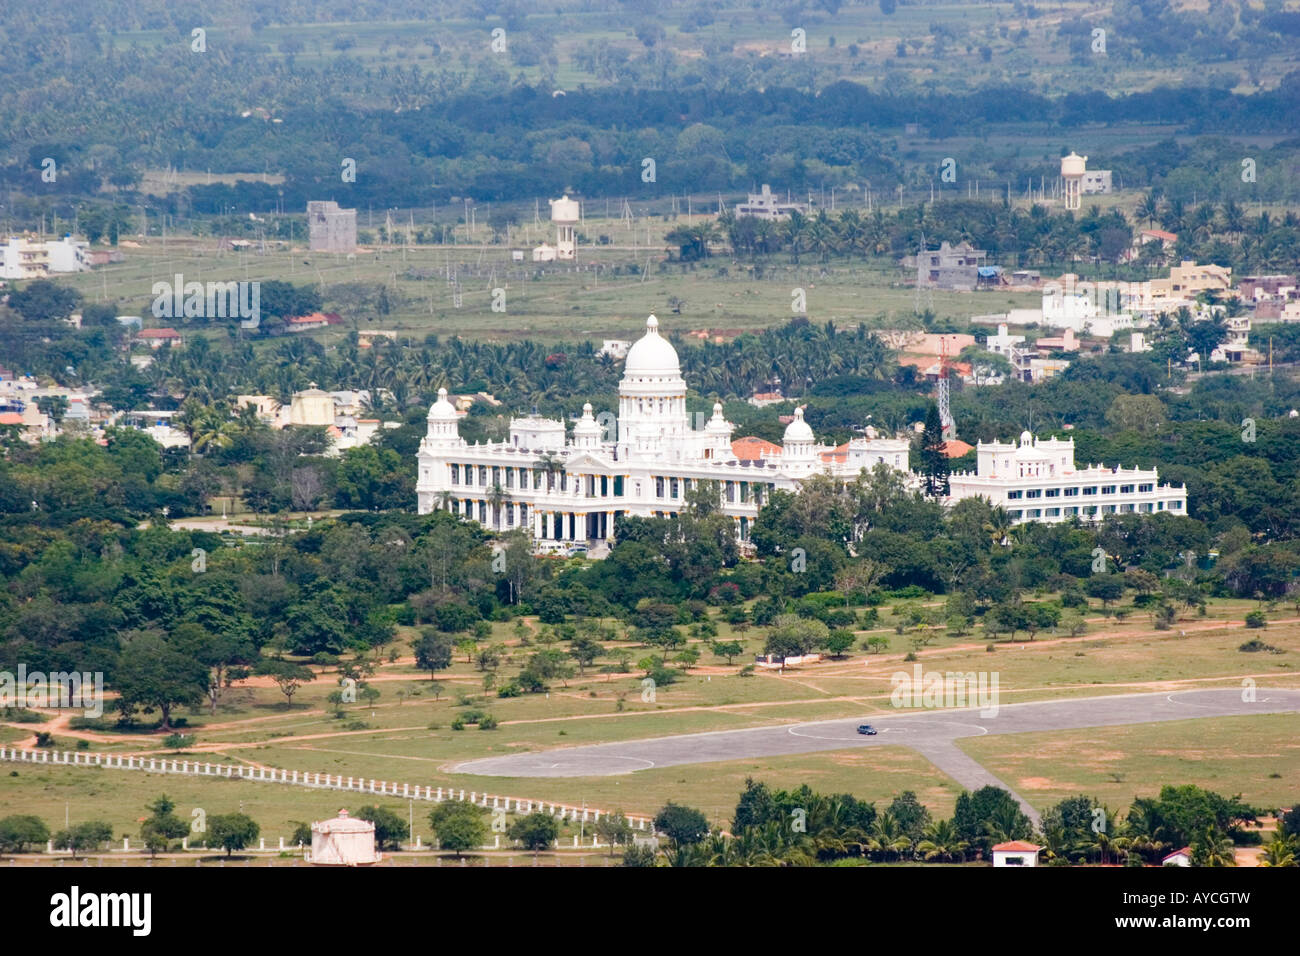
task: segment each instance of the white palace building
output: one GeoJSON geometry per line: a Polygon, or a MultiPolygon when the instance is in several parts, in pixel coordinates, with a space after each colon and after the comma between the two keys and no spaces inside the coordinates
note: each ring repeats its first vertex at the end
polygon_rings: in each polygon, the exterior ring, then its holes
{"type": "Polygon", "coordinates": [[[1186,514],[1187,488],[1159,484],[1158,470],[1090,465],[1085,469],[1075,467],[1073,439],[1036,439],[1026,430],[1016,442],[980,442],[977,446],[977,472],[951,474],[949,503],[978,495],[1005,509],[1012,521],[1059,522],[1074,518],[1096,521],[1108,515],[1169,512],[1178,515],[1186,514]]]}
{"type": "Polygon", "coordinates": [[[702,429],[692,429],[686,406],[687,389],[673,345],[659,333],[656,316],[649,316],[644,336],[629,348],[620,385],[617,424],[604,414],[598,422],[589,403],[567,441],[564,421],[533,417],[511,419],[509,441],[468,444],[458,433],[458,415],[442,388],[428,415],[428,430],[419,450],[418,509],[422,515],[441,507],[497,530],[529,527],[535,540],[596,545],[613,540],[615,519],[621,515],[645,517],[674,515],[681,509],[686,491],[701,481],[716,481],[722,493],[722,511],[734,519],[738,539],[746,541],[761,504],[773,489],[797,491],[800,480],[818,472],[851,477],[882,462],[900,470],[907,470],[909,443],[903,439],[860,438],[837,448],[818,444],[800,409],[786,429],[781,447],[770,446],[765,454],[741,458],[732,444],[733,425],[724,419],[720,403],[702,429]]]}
{"type": "MultiPolygon", "coordinates": [[[[659,332],[656,316],[649,316],[644,336],[629,348],[620,385],[618,418],[603,413],[598,421],[588,403],[568,439],[564,421],[535,416],[511,419],[508,441],[468,444],[458,433],[459,414],[442,388],[427,417],[427,433],[418,451],[418,512],[424,515],[441,508],[499,531],[528,528],[536,542],[601,548],[612,541],[617,516],[664,517],[680,512],[687,491],[701,481],[717,481],[722,497],[722,511],[734,519],[738,540],[746,541],[762,503],[773,490],[798,491],[801,481],[817,473],[851,479],[881,463],[907,473],[909,440],[864,436],[837,447],[819,444],[798,408],[778,447],[752,438],[732,442],[733,425],[724,419],[720,403],[702,429],[692,429],[686,406],[687,390],[675,348],[659,332]]],[[[1098,520],[1108,513],[1186,512],[1186,490],[1157,485],[1157,472],[1096,467],[1075,470],[1073,440],[1036,440],[1026,431],[1019,444],[979,444],[976,474],[953,474],[949,502],[980,495],[1007,509],[1014,521],[1098,520]]]]}

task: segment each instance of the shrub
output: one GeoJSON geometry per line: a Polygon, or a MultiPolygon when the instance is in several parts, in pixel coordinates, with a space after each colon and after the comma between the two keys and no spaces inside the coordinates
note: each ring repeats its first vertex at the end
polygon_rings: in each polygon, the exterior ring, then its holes
{"type": "Polygon", "coordinates": [[[1264,628],[1267,624],[1267,620],[1263,611],[1253,611],[1245,614],[1245,627],[1253,629],[1264,628]]]}
{"type": "Polygon", "coordinates": [[[194,736],[190,736],[174,733],[164,738],[163,745],[166,749],[175,750],[183,750],[193,746],[196,738],[194,736]]]}
{"type": "Polygon", "coordinates": [[[492,730],[497,729],[498,725],[497,719],[490,715],[485,715],[478,721],[478,728],[481,730],[492,730]]]}
{"type": "Polygon", "coordinates": [[[464,731],[466,724],[461,718],[457,717],[450,725],[450,729],[454,731],[464,731]]]}

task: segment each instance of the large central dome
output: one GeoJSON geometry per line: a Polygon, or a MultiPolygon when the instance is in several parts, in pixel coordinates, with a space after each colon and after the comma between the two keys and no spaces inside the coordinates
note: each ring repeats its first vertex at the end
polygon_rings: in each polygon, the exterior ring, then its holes
{"type": "Polygon", "coordinates": [[[628,377],[637,376],[680,376],[680,366],[678,356],[673,346],[659,334],[657,318],[652,314],[646,320],[646,334],[629,348],[624,367],[624,375],[628,377]]]}

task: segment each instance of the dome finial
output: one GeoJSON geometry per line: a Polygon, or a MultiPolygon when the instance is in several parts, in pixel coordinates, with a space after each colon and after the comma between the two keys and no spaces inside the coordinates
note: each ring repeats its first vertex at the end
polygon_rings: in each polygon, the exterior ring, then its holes
{"type": "Polygon", "coordinates": [[[646,328],[648,332],[653,333],[657,332],[659,324],[657,318],[654,314],[650,314],[646,321],[646,328]]]}

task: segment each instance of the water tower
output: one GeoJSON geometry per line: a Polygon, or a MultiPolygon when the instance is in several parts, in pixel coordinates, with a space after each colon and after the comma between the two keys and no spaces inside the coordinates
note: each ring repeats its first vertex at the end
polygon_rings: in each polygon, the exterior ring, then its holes
{"type": "Polygon", "coordinates": [[[1086,170],[1087,157],[1080,157],[1072,151],[1071,154],[1061,159],[1061,175],[1064,181],[1064,189],[1065,207],[1068,211],[1081,209],[1082,183],[1086,170]]]}
{"type": "Polygon", "coordinates": [[[569,198],[566,193],[560,200],[548,200],[551,207],[551,219],[557,226],[556,258],[571,260],[575,259],[576,247],[574,228],[580,220],[580,209],[578,201],[569,198]]]}

